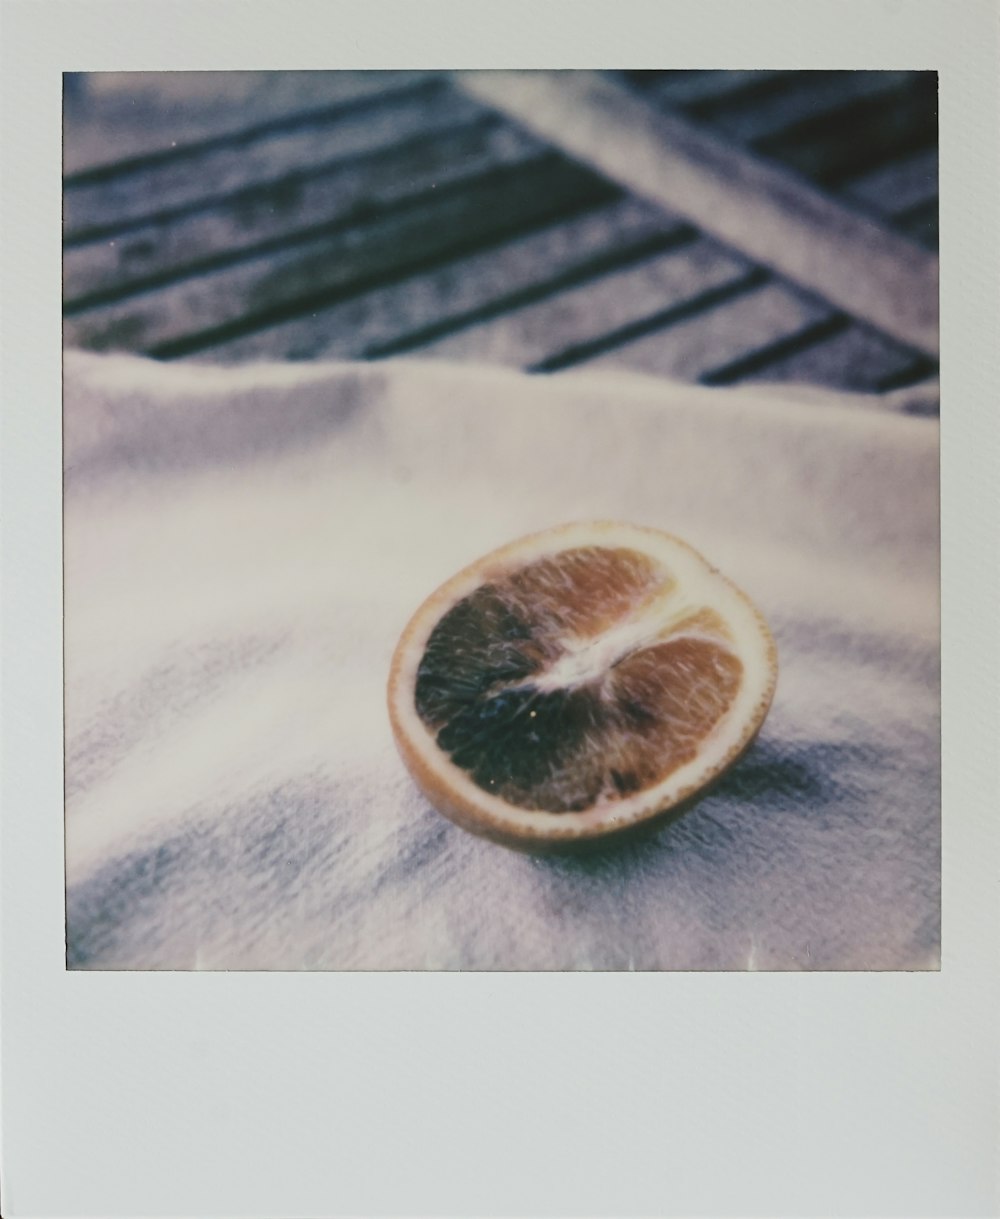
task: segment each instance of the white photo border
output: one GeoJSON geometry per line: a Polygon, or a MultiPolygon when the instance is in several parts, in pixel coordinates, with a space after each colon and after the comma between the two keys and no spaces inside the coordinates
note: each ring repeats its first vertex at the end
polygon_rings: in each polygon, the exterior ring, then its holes
{"type": "Polygon", "coordinates": [[[988,0],[612,0],[439,0],[329,4],[326,0],[3,0],[2,95],[3,720],[2,725],[2,1213],[7,1216],[168,1215],[964,1215],[996,1213],[998,937],[998,620],[998,207],[1000,156],[996,6],[988,0]],[[464,67],[921,68],[940,72],[941,126],[944,925],[940,974],[178,974],[66,972],[64,961],[62,822],[60,235],[61,74],[67,70],[464,67]]]}

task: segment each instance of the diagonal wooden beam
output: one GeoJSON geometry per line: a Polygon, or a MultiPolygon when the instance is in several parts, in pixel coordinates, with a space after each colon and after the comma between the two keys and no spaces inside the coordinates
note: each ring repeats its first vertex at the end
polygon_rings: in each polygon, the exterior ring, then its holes
{"type": "Polygon", "coordinates": [[[720,139],[680,115],[653,106],[600,73],[568,71],[483,71],[455,73],[456,82],[469,93],[511,116],[561,149],[632,191],[692,220],[704,231],[884,333],[933,358],[939,354],[937,256],[781,168],[720,139]]]}

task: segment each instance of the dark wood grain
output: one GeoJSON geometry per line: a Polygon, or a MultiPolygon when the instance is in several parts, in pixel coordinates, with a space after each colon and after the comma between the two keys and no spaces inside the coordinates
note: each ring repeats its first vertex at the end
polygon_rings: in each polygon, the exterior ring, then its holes
{"type": "Polygon", "coordinates": [[[618,190],[556,154],[547,154],[515,167],[500,169],[439,191],[428,191],[421,200],[381,218],[250,257],[238,264],[132,297],[122,302],[76,314],[65,321],[66,341],[96,350],[135,349],[162,357],[174,357],[194,352],[428,269],[437,264],[558,218],[609,202],[619,194],[618,190]]]}
{"type": "Polygon", "coordinates": [[[690,113],[718,133],[743,143],[750,144],[795,128],[801,123],[824,120],[863,100],[871,102],[887,98],[909,82],[912,74],[898,71],[871,72],[866,71],[819,72],[804,71],[789,74],[781,80],[782,88],[769,90],[761,96],[727,95],[711,98],[690,108],[690,113]]]}
{"type": "MultiPolygon", "coordinates": [[[[738,282],[748,273],[746,262],[723,251],[717,244],[703,240],[675,251],[669,251],[642,264],[606,274],[590,282],[421,347],[419,354],[434,358],[478,361],[524,367],[553,363],[568,350],[589,345],[713,289],[738,282]]],[[[581,361],[561,360],[560,367],[581,361]]]]}
{"type": "Polygon", "coordinates": [[[303,359],[332,358],[373,358],[418,351],[428,343],[515,310],[628,263],[648,258],[652,249],[672,240],[685,226],[658,210],[635,200],[623,199],[512,237],[486,249],[451,260],[415,276],[368,291],[340,303],[321,308],[214,347],[197,358],[234,362],[258,358],[303,359]]]}
{"type": "Polygon", "coordinates": [[[65,87],[63,161],[65,175],[82,177],[110,167],[116,172],[134,160],[169,153],[185,155],[188,149],[206,141],[236,137],[251,127],[283,122],[306,111],[328,108],[407,89],[432,77],[425,71],[329,71],[203,71],[70,73],[65,87]]]}
{"type": "Polygon", "coordinates": [[[543,151],[536,140],[488,117],[456,129],[418,138],[375,154],[336,163],[329,169],[308,170],[257,183],[217,201],[176,213],[104,240],[96,240],[67,249],[63,263],[63,286],[67,312],[75,312],[232,263],[256,249],[301,237],[313,229],[374,222],[385,210],[426,192],[503,165],[515,165],[543,151]]]}
{"type": "Polygon", "coordinates": [[[833,112],[809,116],[755,143],[757,151],[780,162],[805,177],[830,187],[875,168],[888,160],[932,146],[937,139],[937,97],[936,74],[915,72],[900,93],[898,104],[888,105],[882,96],[863,97],[833,112]]]}
{"type": "Polygon", "coordinates": [[[917,205],[893,218],[898,228],[927,248],[937,250],[939,242],[939,208],[938,201],[936,198],[917,205]]]}
{"type": "Polygon", "coordinates": [[[706,383],[798,382],[869,391],[910,385],[935,373],[937,262],[928,252],[937,239],[937,171],[934,79],[924,72],[688,71],[534,74],[536,84],[554,76],[563,91],[556,105],[545,90],[511,106],[500,84],[521,74],[473,73],[471,94],[440,73],[273,73],[115,74],[88,78],[67,96],[64,288],[67,344],[213,363],[266,359],[418,357],[496,362],[550,373],[576,366],[630,368],[706,383]]]}
{"type": "Polygon", "coordinates": [[[928,376],[934,369],[933,362],[894,343],[841,315],[835,315],[831,319],[758,351],[711,372],[703,380],[718,385],[751,382],[822,384],[850,392],[877,392],[928,376]]]}
{"type": "Polygon", "coordinates": [[[938,192],[938,152],[935,146],[895,160],[845,184],[842,189],[861,204],[890,219],[894,227],[930,249],[936,249],[938,244],[939,211],[938,192]]]}
{"type": "Polygon", "coordinates": [[[643,90],[648,99],[674,106],[688,108],[734,105],[744,107],[761,97],[770,97],[782,91],[790,74],[773,70],[688,71],[655,73],[643,90]]]}
{"type": "Polygon", "coordinates": [[[928,372],[925,362],[919,366],[913,354],[867,328],[848,323],[834,335],[806,345],[788,356],[770,361],[741,377],[739,381],[821,384],[848,391],[877,392],[897,383],[901,375],[913,368],[915,377],[920,368],[925,377],[928,372]]]}
{"type": "Polygon", "coordinates": [[[480,117],[483,109],[440,83],[430,82],[391,95],[380,94],[361,104],[296,115],[283,122],[185,150],[185,155],[145,164],[97,181],[68,182],[64,200],[64,240],[69,243],[114,236],[117,231],[154,220],[162,212],[223,197],[263,181],[317,166],[329,166],[336,158],[352,156],[397,144],[406,137],[422,137],[480,117]]]}
{"type": "Polygon", "coordinates": [[[724,365],[777,341],[785,339],[830,318],[832,311],[821,303],[809,300],[779,284],[769,283],[675,324],[604,353],[587,363],[586,367],[629,369],[695,382],[724,365]]]}
{"type": "Polygon", "coordinates": [[[938,265],[935,257],[878,221],[847,206],[794,175],[707,132],[703,127],[675,114],[667,114],[596,73],[494,72],[460,75],[461,83],[476,95],[504,109],[537,132],[640,195],[658,201],[761,264],[896,339],[934,357],[938,348],[938,265]]]}

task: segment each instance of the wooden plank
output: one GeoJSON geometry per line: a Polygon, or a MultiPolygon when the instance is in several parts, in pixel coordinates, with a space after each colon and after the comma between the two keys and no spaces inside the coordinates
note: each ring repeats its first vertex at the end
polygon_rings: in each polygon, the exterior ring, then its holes
{"type": "Polygon", "coordinates": [[[127,225],[147,221],[163,211],[221,198],[261,181],[301,169],[329,165],[339,159],[390,147],[405,139],[443,130],[479,117],[483,109],[447,87],[434,87],[377,100],[370,106],[326,113],[301,124],[191,151],[185,158],[155,163],[109,179],[68,186],[64,193],[64,225],[67,242],[110,236],[127,225]]]}
{"type": "Polygon", "coordinates": [[[69,313],[221,265],[255,249],[317,228],[363,222],[408,199],[496,167],[519,163],[542,153],[540,143],[518,129],[487,116],[487,122],[479,121],[453,131],[404,144],[373,157],[341,162],[328,171],[289,175],[242,190],[224,201],[132,229],[116,237],[70,247],[63,258],[63,291],[69,313]]]}
{"type": "Polygon", "coordinates": [[[691,80],[721,73],[712,73],[703,70],[689,69],[608,69],[605,73],[625,87],[640,93],[648,93],[667,77],[677,80],[691,80]]]}
{"type": "Polygon", "coordinates": [[[628,262],[676,234],[681,225],[656,208],[633,199],[624,200],[513,238],[485,251],[460,258],[412,278],[370,291],[347,301],[297,317],[218,346],[192,359],[232,362],[260,359],[370,358],[415,350],[438,336],[464,328],[628,262]]]}
{"type": "Polygon", "coordinates": [[[667,71],[651,82],[645,93],[649,99],[683,108],[702,106],[736,98],[741,106],[761,92],[771,92],[780,87],[789,75],[785,72],[760,69],[745,70],[712,70],[678,73],[667,71]]]}
{"type": "Polygon", "coordinates": [[[184,355],[393,281],[527,229],[613,200],[618,190],[556,154],[545,154],[526,164],[504,168],[429,194],[424,201],[377,220],[251,257],[238,264],[72,316],[64,322],[66,342],[98,350],[118,349],[137,350],[166,358],[184,355]]]}
{"type": "Polygon", "coordinates": [[[711,104],[698,106],[692,113],[700,120],[706,122],[720,135],[748,144],[776,135],[805,120],[813,121],[820,116],[829,116],[858,101],[888,98],[909,80],[911,73],[896,71],[859,71],[825,72],[802,71],[787,74],[785,87],[779,92],[771,92],[758,99],[730,98],[712,99],[711,104]]]}
{"type": "Polygon", "coordinates": [[[731,381],[820,384],[847,391],[874,392],[915,364],[913,353],[866,328],[849,323],[844,329],[819,342],[809,344],[787,356],[767,363],[731,381]]]}
{"type": "Polygon", "coordinates": [[[285,118],[308,110],[326,107],[407,88],[430,79],[430,73],[411,71],[174,71],[166,72],[67,73],[64,113],[64,173],[70,175],[175,148],[178,144],[232,136],[253,125],[285,118]]]}
{"type": "Polygon", "coordinates": [[[475,361],[526,368],[563,361],[558,359],[566,350],[583,348],[613,333],[636,325],[720,286],[736,283],[745,277],[749,269],[743,260],[733,257],[712,242],[700,240],[691,245],[599,279],[427,345],[413,354],[438,359],[475,361]]]}
{"type": "Polygon", "coordinates": [[[893,217],[912,208],[929,204],[938,197],[938,150],[936,146],[921,149],[907,156],[901,157],[843,184],[842,188],[846,194],[885,216],[893,217]]]}
{"type": "Polygon", "coordinates": [[[500,72],[457,75],[463,86],[620,183],[686,217],[723,241],[887,334],[932,356],[938,351],[938,260],[919,246],[760,159],[710,135],[683,118],[658,111],[623,88],[594,73],[500,72]]]}
{"type": "Polygon", "coordinates": [[[812,117],[755,143],[757,151],[775,159],[809,179],[832,187],[895,158],[935,143],[937,136],[937,94],[935,73],[913,73],[910,83],[891,105],[881,98],[863,98],[834,114],[812,117]]]}
{"type": "Polygon", "coordinates": [[[909,236],[929,248],[936,249],[939,241],[939,211],[938,200],[935,198],[906,211],[894,218],[897,227],[909,236]]]}
{"type": "Polygon", "coordinates": [[[806,299],[777,283],[769,283],[688,319],[599,355],[587,363],[587,368],[615,368],[639,371],[696,382],[721,366],[752,352],[829,319],[833,315],[821,303],[806,299]]]}

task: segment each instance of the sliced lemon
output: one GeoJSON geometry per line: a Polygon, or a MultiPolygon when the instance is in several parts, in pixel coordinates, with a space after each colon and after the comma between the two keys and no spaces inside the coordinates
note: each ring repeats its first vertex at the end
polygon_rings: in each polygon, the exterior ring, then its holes
{"type": "Polygon", "coordinates": [[[562,526],[512,542],[461,571],[428,598],[407,625],[393,657],[388,687],[389,715],[400,754],[418,785],[437,810],[471,832],[522,849],[542,850],[586,842],[648,824],[685,804],[733,764],[755,738],[771,704],[777,676],[776,648],[766,621],[747,596],[687,544],[659,530],[612,522],[589,522],[562,526]]]}

